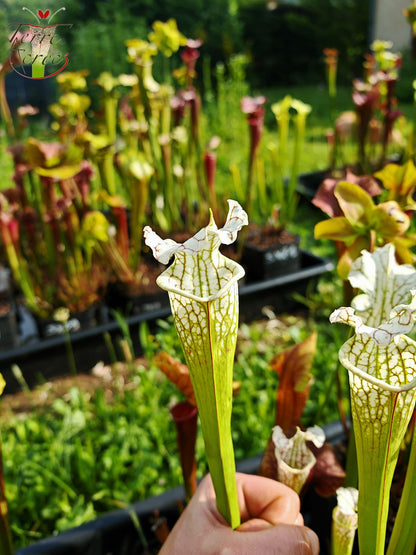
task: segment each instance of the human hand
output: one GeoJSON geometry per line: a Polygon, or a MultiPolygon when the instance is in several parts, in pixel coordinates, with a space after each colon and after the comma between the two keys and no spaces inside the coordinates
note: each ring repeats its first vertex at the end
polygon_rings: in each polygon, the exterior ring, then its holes
{"type": "Polygon", "coordinates": [[[300,512],[300,500],[295,492],[279,482],[259,476],[236,473],[236,479],[242,525],[236,530],[231,529],[216,507],[215,494],[211,479],[209,475],[202,480],[196,492],[163,545],[159,555],[252,555],[256,554],[267,555],[278,554],[319,555],[319,542],[315,532],[303,526],[303,518],[300,512]]]}

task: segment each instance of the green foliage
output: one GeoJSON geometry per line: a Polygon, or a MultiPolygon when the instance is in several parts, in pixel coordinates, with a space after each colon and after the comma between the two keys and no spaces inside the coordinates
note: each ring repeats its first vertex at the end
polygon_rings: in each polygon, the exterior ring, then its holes
{"type": "Polygon", "coordinates": [[[166,21],[173,17],[177,22],[179,30],[188,38],[203,38],[202,54],[208,58],[213,68],[219,61],[227,65],[231,56],[242,51],[251,59],[249,76],[252,83],[266,85],[305,83],[306,79],[315,83],[323,82],[325,78],[322,50],[327,47],[337,48],[340,52],[339,69],[339,80],[345,84],[361,74],[363,55],[368,46],[368,33],[370,13],[370,1],[352,0],[300,0],[296,3],[279,2],[275,8],[268,8],[269,4],[261,0],[213,0],[207,3],[202,0],[166,0],[162,2],[147,0],[140,2],[116,0],[110,3],[94,1],[86,3],[75,0],[69,0],[66,4],[66,18],[75,25],[67,37],[70,47],[72,69],[87,67],[94,76],[111,67],[114,74],[121,73],[125,62],[119,54],[124,39],[135,37],[145,37],[155,20],[166,21]]]}
{"type": "Polygon", "coordinates": [[[258,0],[240,3],[239,15],[243,29],[243,39],[252,59],[250,78],[257,84],[267,85],[313,83],[322,83],[325,78],[324,64],[322,52],[325,47],[337,48],[340,52],[339,63],[339,80],[346,84],[353,78],[361,74],[362,57],[368,46],[368,32],[370,9],[368,1],[350,0],[346,2],[337,0],[301,0],[296,3],[278,3],[270,10],[269,4],[258,0]]]}
{"type": "Polygon", "coordinates": [[[215,67],[213,79],[215,86],[211,83],[204,82],[205,94],[204,99],[206,108],[205,112],[209,123],[209,128],[211,135],[217,135],[226,143],[228,152],[230,144],[236,137],[240,137],[243,134],[248,136],[246,120],[245,116],[241,113],[240,102],[243,97],[249,95],[250,88],[246,78],[246,72],[249,61],[242,53],[231,57],[227,66],[222,62],[218,62],[215,67]],[[215,94],[213,90],[215,87],[215,94]]]}
{"type": "MultiPolygon", "coordinates": [[[[154,12],[150,21],[157,19],[164,21],[171,17],[175,17],[181,32],[190,38],[200,38],[204,40],[204,48],[214,63],[219,60],[227,60],[231,54],[239,52],[241,46],[238,20],[233,12],[231,0],[213,0],[208,3],[203,0],[195,0],[187,2],[180,0],[166,0],[158,3],[149,2],[154,8],[154,12]]],[[[141,7],[139,12],[143,13],[141,7]]]]}
{"type": "MultiPolygon", "coordinates": [[[[102,32],[113,39],[113,22],[121,15],[127,23],[127,29],[139,22],[145,30],[140,36],[144,36],[150,31],[152,23],[157,20],[166,21],[171,18],[175,19],[181,32],[188,38],[202,38],[204,42],[204,52],[208,54],[214,64],[220,60],[227,60],[230,55],[241,50],[239,22],[233,6],[234,2],[227,0],[213,0],[207,3],[202,0],[166,0],[162,2],[155,2],[151,0],[143,0],[139,3],[132,0],[125,1],[117,0],[110,3],[106,3],[95,0],[87,3],[76,0],[69,0],[66,7],[76,19],[94,30],[93,22],[101,26],[102,32]]],[[[125,33],[125,38],[131,38],[135,35],[125,33]]],[[[74,40],[78,42],[78,35],[74,40]]],[[[114,47],[114,54],[118,51],[114,47]]]]}
{"type": "Polygon", "coordinates": [[[10,44],[8,40],[8,31],[10,31],[8,28],[8,22],[7,17],[5,12],[0,11],[0,51],[2,54],[2,62],[4,62],[5,53],[10,53],[10,44]]]}
{"type": "Polygon", "coordinates": [[[408,103],[414,105],[414,91],[413,84],[416,74],[416,59],[413,59],[409,50],[403,51],[402,66],[399,70],[399,78],[396,85],[396,96],[400,103],[399,107],[402,108],[401,103],[408,103]]]}
{"type": "Polygon", "coordinates": [[[297,7],[269,10],[264,2],[251,2],[240,8],[240,16],[243,23],[243,31],[244,43],[249,51],[252,62],[250,76],[254,83],[268,85],[285,83],[294,84],[310,79],[313,75],[313,71],[308,71],[310,60],[320,56],[319,47],[314,44],[313,33],[315,25],[309,12],[297,7]]]}
{"type": "MultiPolygon", "coordinates": [[[[108,388],[88,392],[75,385],[60,398],[51,399],[44,388],[44,406],[23,414],[2,413],[1,429],[6,489],[14,538],[16,547],[29,544],[40,538],[86,522],[106,512],[182,484],[182,477],[173,422],[168,409],[182,398],[182,394],[152,364],[145,366],[137,362],[132,370],[130,364],[124,389],[112,383],[113,397],[108,388]]],[[[234,371],[234,379],[241,382],[241,389],[233,404],[232,428],[237,460],[261,453],[265,448],[274,420],[278,375],[269,369],[268,362],[275,354],[305,338],[317,324],[319,341],[314,372],[316,378],[305,412],[305,425],[324,423],[336,419],[336,401],[332,376],[339,339],[327,320],[315,323],[300,316],[287,316],[240,327],[234,371]],[[319,422],[314,419],[317,412],[321,414],[319,422]]],[[[155,335],[147,335],[146,354],[150,359],[160,348],[179,358],[182,352],[172,318],[159,321],[155,335]]],[[[198,478],[207,472],[201,433],[197,442],[198,478]]],[[[113,369],[113,383],[123,378],[113,369]]],[[[144,326],[142,336],[150,331],[144,326]]]]}
{"type": "Polygon", "coordinates": [[[140,18],[132,18],[125,10],[115,10],[110,21],[93,19],[81,25],[74,25],[69,37],[70,45],[71,71],[88,68],[91,79],[96,79],[103,71],[110,71],[115,75],[130,72],[130,65],[127,61],[125,54],[126,50],[125,41],[131,38],[146,38],[147,31],[144,21],[140,18]]]}
{"type": "Polygon", "coordinates": [[[180,464],[177,456],[174,428],[169,415],[169,403],[173,396],[169,387],[158,389],[159,378],[155,369],[136,368],[137,372],[132,379],[131,389],[108,403],[103,390],[97,390],[92,398],[77,387],[72,388],[64,399],[56,399],[51,407],[20,418],[12,418],[2,429],[6,479],[11,521],[17,544],[30,543],[34,538],[44,536],[90,520],[100,513],[111,510],[119,504],[127,504],[135,500],[164,491],[166,485],[180,484],[181,476],[180,464]]]}

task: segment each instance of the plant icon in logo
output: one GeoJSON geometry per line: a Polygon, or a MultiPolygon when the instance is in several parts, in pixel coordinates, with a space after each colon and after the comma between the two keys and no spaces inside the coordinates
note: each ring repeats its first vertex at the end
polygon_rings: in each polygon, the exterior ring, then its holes
{"type": "Polygon", "coordinates": [[[57,13],[66,9],[63,7],[54,12],[52,15],[49,9],[44,10],[38,9],[37,15],[27,8],[23,7],[22,10],[30,13],[36,20],[38,24],[36,25],[29,23],[19,23],[9,38],[11,45],[10,63],[13,70],[23,77],[34,79],[44,79],[52,77],[63,71],[69,62],[67,53],[63,55],[59,48],[60,39],[57,33],[59,27],[72,27],[72,24],[55,24],[51,25],[52,20],[57,13]],[[31,76],[28,71],[28,65],[31,69],[31,76]]]}
{"type": "MultiPolygon", "coordinates": [[[[44,12],[41,12],[43,11],[39,9],[38,12],[39,17],[42,19],[47,19],[50,13],[50,11],[49,9],[44,12]]],[[[62,7],[61,9],[63,9],[62,7]]],[[[55,13],[57,13],[56,11],[55,13]]]]}

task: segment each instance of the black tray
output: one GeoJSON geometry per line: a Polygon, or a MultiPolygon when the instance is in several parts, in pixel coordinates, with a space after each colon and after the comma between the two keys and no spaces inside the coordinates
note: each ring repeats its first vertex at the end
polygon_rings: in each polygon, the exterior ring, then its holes
{"type": "MultiPolygon", "coordinates": [[[[243,283],[239,286],[240,304],[240,320],[247,322],[263,317],[263,307],[268,306],[277,314],[293,309],[298,304],[293,298],[294,291],[305,295],[311,280],[316,279],[323,274],[334,269],[334,264],[330,261],[302,251],[301,269],[272,279],[247,284],[243,283]]],[[[40,382],[70,373],[65,346],[65,338],[61,336],[40,339],[33,335],[30,343],[0,353],[0,363],[6,384],[5,393],[11,393],[21,389],[11,369],[13,364],[18,365],[29,387],[33,387],[40,382]]],[[[104,338],[103,333],[109,333],[113,339],[121,334],[119,322],[107,315],[107,321],[92,328],[71,333],[71,342],[78,373],[89,372],[98,361],[111,362],[104,338]]],[[[126,318],[131,334],[136,355],[142,352],[139,340],[138,327],[144,322],[148,322],[151,327],[158,319],[167,317],[170,313],[167,293],[161,290],[160,307],[151,311],[139,313],[126,318]]]]}

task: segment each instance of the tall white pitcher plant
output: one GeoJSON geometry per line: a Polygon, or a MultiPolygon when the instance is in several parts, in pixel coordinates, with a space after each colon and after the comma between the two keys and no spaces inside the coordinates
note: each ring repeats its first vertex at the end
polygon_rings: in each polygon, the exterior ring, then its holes
{"type": "Polygon", "coordinates": [[[240,518],[235,479],[235,465],[231,431],[233,367],[238,327],[238,289],[237,282],[244,274],[243,268],[236,262],[223,256],[219,251],[220,244],[230,244],[235,241],[239,230],[248,223],[247,215],[237,202],[229,200],[229,212],[224,228],[218,229],[211,214],[210,224],[184,243],[179,244],[169,239],[163,240],[147,226],[144,230],[145,242],[151,248],[156,259],[166,265],[174,254],[174,262],[157,279],[158,286],[168,291],[173,317],[189,369],[198,408],[205,445],[207,459],[215,490],[218,509],[230,525],[235,529],[240,523],[240,518]]]}
{"type": "Polygon", "coordinates": [[[405,335],[412,329],[416,311],[416,271],[412,266],[396,264],[394,245],[388,244],[372,253],[363,250],[362,256],[353,263],[349,278],[350,284],[364,292],[353,299],[351,307],[343,307],[333,312],[330,317],[330,322],[343,322],[355,328],[355,335],[342,345],[338,357],[349,373],[352,415],[357,448],[357,460],[359,481],[358,520],[358,535],[361,555],[376,555],[384,553],[391,483],[401,444],[413,412],[416,398],[416,342],[405,335]]]}

